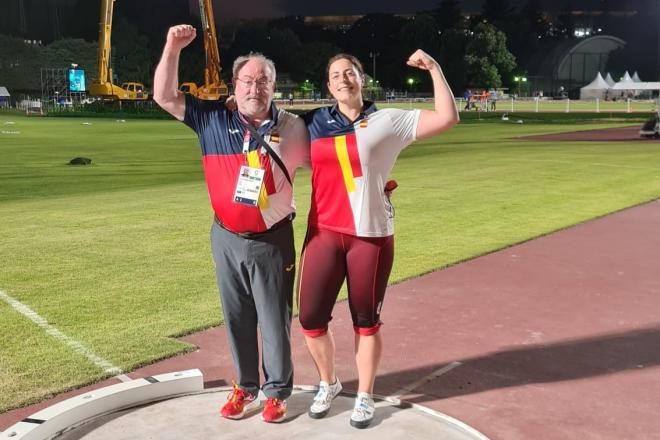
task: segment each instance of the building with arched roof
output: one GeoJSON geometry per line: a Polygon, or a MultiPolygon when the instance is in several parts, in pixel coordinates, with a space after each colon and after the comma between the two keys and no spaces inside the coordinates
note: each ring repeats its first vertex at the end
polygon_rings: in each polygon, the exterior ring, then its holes
{"type": "Polygon", "coordinates": [[[588,83],[600,72],[605,72],[610,54],[614,51],[626,47],[626,42],[617,37],[606,35],[599,35],[579,40],[569,40],[553,44],[540,50],[536,56],[532,58],[528,66],[528,79],[532,90],[542,90],[546,96],[556,96],[560,89],[568,92],[570,97],[579,96],[579,89],[588,83]]]}

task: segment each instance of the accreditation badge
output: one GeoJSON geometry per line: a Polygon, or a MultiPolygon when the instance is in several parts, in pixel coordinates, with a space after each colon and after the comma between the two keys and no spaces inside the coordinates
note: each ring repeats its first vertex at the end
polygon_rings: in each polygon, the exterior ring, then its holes
{"type": "Polygon", "coordinates": [[[255,168],[243,165],[240,170],[238,179],[234,195],[234,202],[253,207],[256,207],[264,180],[265,170],[259,168],[255,168]]]}

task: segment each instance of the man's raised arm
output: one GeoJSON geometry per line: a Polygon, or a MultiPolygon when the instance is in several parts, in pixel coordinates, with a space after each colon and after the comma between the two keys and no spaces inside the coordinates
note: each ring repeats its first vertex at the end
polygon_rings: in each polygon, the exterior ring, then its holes
{"type": "Polygon", "coordinates": [[[180,54],[182,49],[189,45],[196,36],[196,30],[193,26],[184,24],[171,27],[168,31],[166,42],[161,59],[156,69],[154,79],[154,92],[153,97],[154,101],[166,111],[181,121],[185,118],[185,98],[183,92],[178,90],[178,71],[180,54]]]}

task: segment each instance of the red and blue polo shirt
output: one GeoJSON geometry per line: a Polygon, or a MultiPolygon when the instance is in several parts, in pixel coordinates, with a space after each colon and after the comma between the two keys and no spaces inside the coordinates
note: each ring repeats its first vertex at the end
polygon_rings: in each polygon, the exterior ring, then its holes
{"type": "MultiPolygon", "coordinates": [[[[263,232],[295,211],[295,203],[293,197],[293,189],[283,172],[277,164],[247,131],[245,119],[236,111],[229,111],[221,101],[204,101],[186,93],[186,105],[184,123],[196,132],[201,146],[203,165],[211,204],[215,215],[227,229],[239,233],[251,232],[256,233],[263,232]],[[257,207],[252,207],[234,202],[234,194],[240,170],[243,165],[265,169],[264,181],[257,207]],[[243,153],[243,144],[249,139],[248,154],[243,153]]],[[[309,136],[302,119],[288,112],[279,109],[273,104],[271,108],[271,119],[256,129],[282,160],[291,178],[294,178],[296,169],[302,166],[309,166],[309,136]]]]}
{"type": "Polygon", "coordinates": [[[312,199],[308,225],[314,227],[364,237],[380,237],[392,235],[394,231],[392,208],[384,192],[385,185],[398,155],[406,146],[415,141],[420,110],[384,109],[378,110],[373,103],[365,102],[365,109],[355,121],[349,121],[338,109],[337,105],[316,109],[305,116],[311,140],[312,184],[312,199]]]}

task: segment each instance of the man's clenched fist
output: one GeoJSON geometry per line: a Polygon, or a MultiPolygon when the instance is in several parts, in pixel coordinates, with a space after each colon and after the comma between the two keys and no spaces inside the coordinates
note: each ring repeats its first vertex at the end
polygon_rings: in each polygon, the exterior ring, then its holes
{"type": "Polygon", "coordinates": [[[168,31],[167,37],[167,41],[166,45],[170,47],[171,49],[180,50],[187,46],[195,39],[196,35],[196,30],[192,25],[182,24],[171,27],[168,31]]]}

